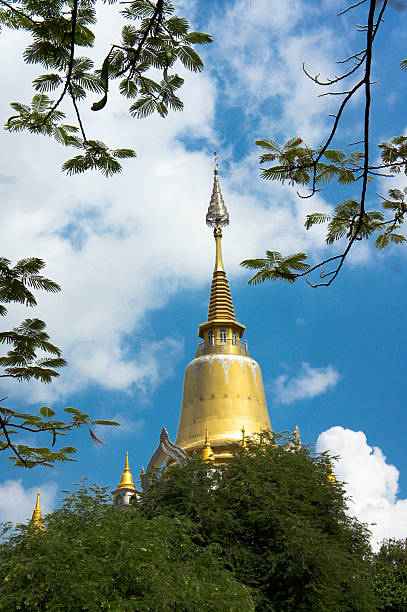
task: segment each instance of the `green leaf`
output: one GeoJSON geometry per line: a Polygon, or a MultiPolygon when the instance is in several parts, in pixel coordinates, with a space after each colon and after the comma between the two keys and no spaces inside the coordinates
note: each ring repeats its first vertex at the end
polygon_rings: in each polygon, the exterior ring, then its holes
{"type": "Polygon", "coordinates": [[[312,213],[307,215],[305,224],[304,225],[307,230],[308,230],[315,224],[319,224],[327,222],[331,219],[331,215],[326,213],[312,213]]]}
{"type": "Polygon", "coordinates": [[[114,421],[102,420],[93,420],[92,419],[91,424],[95,425],[114,426],[120,426],[120,423],[114,421]]]}
{"type": "Polygon", "coordinates": [[[212,42],[213,40],[212,36],[208,34],[201,32],[192,31],[183,39],[187,42],[193,44],[207,44],[212,42]]]}
{"type": "Polygon", "coordinates": [[[407,240],[405,236],[404,236],[400,234],[393,233],[389,234],[389,236],[392,242],[393,242],[396,244],[400,244],[406,241],[407,240]]]}
{"type": "Polygon", "coordinates": [[[324,156],[330,161],[334,162],[339,163],[344,160],[346,156],[344,152],[340,150],[327,150],[324,152],[324,156]]]}
{"type": "Polygon", "coordinates": [[[377,236],[377,237],[374,244],[376,248],[381,249],[379,250],[386,248],[389,244],[389,236],[386,234],[381,234],[377,236]]]}
{"type": "Polygon", "coordinates": [[[42,416],[46,418],[50,418],[55,415],[55,411],[48,407],[44,406],[40,408],[39,411],[42,416]]]}

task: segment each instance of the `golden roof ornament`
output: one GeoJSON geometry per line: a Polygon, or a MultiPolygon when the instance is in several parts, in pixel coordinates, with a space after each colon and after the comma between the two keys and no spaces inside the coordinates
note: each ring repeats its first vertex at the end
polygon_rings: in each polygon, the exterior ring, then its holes
{"type": "Polygon", "coordinates": [[[209,207],[206,216],[206,223],[209,227],[220,228],[229,225],[229,214],[225,205],[220,188],[218,174],[218,158],[215,151],[215,159],[214,176],[213,189],[209,207]]]}
{"type": "Polygon", "coordinates": [[[295,445],[300,446],[301,446],[301,442],[300,431],[297,423],[296,425],[293,434],[293,441],[295,445]]]}
{"type": "Polygon", "coordinates": [[[42,520],[42,512],[40,506],[40,489],[38,489],[36,503],[32,516],[31,521],[31,525],[36,528],[43,530],[45,529],[42,520]]]}
{"type": "Polygon", "coordinates": [[[330,458],[328,458],[327,465],[328,470],[327,471],[327,481],[334,486],[339,486],[335,475],[332,468],[332,464],[331,463],[330,458]]]}
{"type": "Polygon", "coordinates": [[[245,448],[246,448],[246,434],[244,425],[243,424],[242,431],[242,447],[245,448]]]}
{"type": "Polygon", "coordinates": [[[206,428],[205,438],[205,442],[204,446],[202,450],[202,462],[205,463],[209,463],[214,461],[215,457],[208,438],[208,429],[206,428]]]}
{"type": "Polygon", "coordinates": [[[132,474],[131,474],[129,466],[128,457],[128,452],[126,452],[126,457],[124,470],[121,477],[120,482],[117,488],[119,489],[124,488],[131,489],[135,490],[136,488],[133,482],[132,474]]]}

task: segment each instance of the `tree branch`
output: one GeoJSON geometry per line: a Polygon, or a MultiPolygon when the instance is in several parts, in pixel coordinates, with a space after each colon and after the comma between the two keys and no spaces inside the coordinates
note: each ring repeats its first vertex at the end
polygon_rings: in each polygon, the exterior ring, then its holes
{"type": "Polygon", "coordinates": [[[71,13],[72,23],[71,37],[70,46],[70,54],[67,74],[65,84],[62,92],[60,96],[48,112],[43,120],[39,125],[39,127],[43,126],[62,101],[70,85],[74,61],[75,47],[75,37],[77,17],[78,7],[78,0],[73,0],[73,5],[71,13]]]}

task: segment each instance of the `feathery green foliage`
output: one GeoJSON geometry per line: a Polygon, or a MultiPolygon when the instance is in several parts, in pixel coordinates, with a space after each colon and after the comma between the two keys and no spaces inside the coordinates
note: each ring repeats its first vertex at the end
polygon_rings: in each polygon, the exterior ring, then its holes
{"type": "Polygon", "coordinates": [[[373,564],[373,579],[375,591],[381,602],[379,609],[384,612],[404,612],[407,608],[407,557],[406,542],[402,540],[390,539],[383,542],[379,551],[374,557],[373,564]]]}
{"type": "MultiPolygon", "coordinates": [[[[41,407],[39,416],[20,412],[0,405],[0,451],[11,451],[12,455],[8,457],[17,467],[33,467],[39,465],[52,467],[55,462],[73,461],[72,454],[76,452],[75,448],[67,446],[54,450],[57,438],[82,426],[88,427],[92,438],[97,444],[101,442],[92,431],[91,426],[95,424],[104,425],[119,425],[115,422],[94,420],[87,414],[72,408],[63,409],[70,415],[69,421],[51,420],[55,413],[51,408],[41,407]],[[19,443],[19,436],[23,432],[41,434],[48,433],[51,438],[51,449],[47,447],[34,447],[19,443]]],[[[0,332],[0,344],[6,345],[9,349],[5,355],[0,357],[0,378],[13,378],[20,381],[38,380],[43,383],[49,383],[59,375],[58,369],[66,365],[59,348],[50,342],[50,338],[46,330],[46,324],[38,318],[27,318],[18,326],[9,331],[0,332]]],[[[60,285],[38,273],[46,266],[42,259],[34,258],[21,259],[13,268],[9,259],[0,258],[0,315],[4,316],[8,313],[6,307],[1,304],[17,303],[32,307],[36,306],[37,302],[32,290],[43,290],[53,293],[60,291],[60,285]]],[[[0,402],[6,401],[7,397],[2,397],[0,402]]]]}
{"type": "MultiPolygon", "coordinates": [[[[254,284],[277,279],[293,282],[303,276],[312,287],[329,286],[338,275],[350,250],[356,241],[373,238],[375,247],[381,250],[391,245],[403,244],[407,238],[398,231],[404,222],[404,216],[407,211],[405,197],[407,190],[389,189],[389,199],[380,195],[382,210],[370,210],[370,201],[367,197],[369,184],[373,182],[377,175],[391,177],[402,172],[407,175],[407,136],[398,136],[379,144],[381,159],[378,164],[370,162],[370,135],[369,120],[373,91],[371,87],[371,69],[375,37],[378,29],[384,23],[383,15],[387,8],[387,2],[381,3],[371,0],[365,3],[358,2],[348,7],[337,15],[350,11],[363,10],[367,13],[362,19],[367,25],[361,29],[366,35],[366,48],[338,63],[344,66],[351,60],[355,62],[354,66],[345,70],[341,75],[323,80],[318,76],[311,76],[304,67],[304,71],[310,80],[325,89],[324,95],[337,95],[342,97],[336,114],[331,115],[334,119],[330,133],[322,146],[315,148],[309,146],[299,137],[289,139],[284,145],[273,139],[256,140],[256,144],[262,149],[260,160],[262,178],[300,187],[308,185],[308,194],[297,193],[299,197],[308,198],[319,192],[334,181],[343,186],[349,185],[360,186],[360,197],[343,201],[335,207],[333,213],[308,213],[305,223],[306,231],[317,224],[328,223],[326,241],[329,246],[339,241],[342,245],[341,252],[327,257],[321,262],[297,270],[286,263],[281,270],[281,263],[286,259],[278,253],[280,258],[273,262],[273,257],[245,260],[240,264],[244,267],[260,271],[247,282],[254,284]],[[355,95],[363,90],[365,97],[361,120],[363,135],[360,140],[349,145],[363,144],[363,150],[347,152],[331,147],[340,130],[340,122],[345,109],[355,95]],[[360,74],[360,80],[344,87],[344,91],[332,91],[339,83],[353,78],[360,74]],[[311,283],[310,273],[319,271],[320,282],[311,283]]],[[[407,70],[407,60],[403,60],[400,65],[403,70],[407,70]]],[[[306,258],[302,252],[293,257],[306,258]]]]}
{"type": "Polygon", "coordinates": [[[308,270],[310,266],[304,261],[308,256],[304,253],[300,252],[283,257],[281,253],[274,251],[266,251],[266,258],[246,260],[242,261],[240,265],[245,268],[254,270],[257,269],[258,271],[247,283],[255,285],[268,280],[275,280],[279,279],[291,283],[295,281],[297,277],[295,272],[308,270]]]}
{"type": "Polygon", "coordinates": [[[80,113],[80,105],[87,102],[89,96],[97,94],[98,98],[91,106],[92,111],[100,111],[107,105],[112,82],[120,78],[119,89],[121,95],[132,100],[129,110],[132,117],[141,118],[156,112],[164,118],[170,110],[182,110],[184,105],[176,93],[184,81],[176,72],[169,74],[178,62],[193,73],[203,70],[203,62],[193,47],[211,42],[211,36],[201,32],[190,31],[189,21],[174,14],[174,5],[168,0],[136,0],[123,4],[113,0],[108,0],[109,5],[119,4],[121,16],[128,22],[122,29],[121,38],[113,44],[101,62],[101,69],[95,69],[93,61],[87,55],[77,55],[78,51],[95,46],[95,38],[92,28],[97,21],[96,0],[43,0],[37,3],[30,0],[0,0],[0,26],[29,33],[32,40],[23,53],[25,63],[38,65],[48,71],[32,81],[35,92],[30,106],[16,101],[10,104],[15,112],[6,122],[5,129],[14,132],[25,130],[31,133],[50,136],[63,145],[81,150],[81,154],[68,159],[61,168],[69,174],[76,174],[95,169],[108,177],[122,170],[120,159],[135,157],[135,152],[128,148],[112,149],[99,140],[88,138],[80,113]],[[64,99],[69,99],[72,105],[73,122],[63,123],[66,115],[59,108],[64,99]],[[152,79],[156,73],[162,77],[157,80],[152,79]],[[51,92],[55,99],[47,97],[51,92]]]}
{"type": "Polygon", "coordinates": [[[296,444],[291,436],[263,432],[261,441],[249,440],[246,448],[238,448],[227,465],[213,466],[203,465],[199,459],[193,459],[186,465],[157,473],[148,491],[142,495],[141,509],[149,517],[168,516],[176,518],[186,518],[196,524],[204,546],[219,545],[225,568],[232,570],[239,581],[256,591],[256,610],[290,612],[307,611],[320,612],[328,610],[369,612],[377,609],[370,577],[370,549],[367,529],[347,515],[343,488],[328,481],[328,456],[315,454],[312,449],[296,444]]]}
{"type": "Polygon", "coordinates": [[[0,611],[19,611],[54,610],[65,612],[76,610],[98,611],[106,609],[120,611],[191,612],[201,610],[212,612],[254,612],[254,605],[249,589],[237,581],[232,572],[224,569],[217,546],[202,546],[200,535],[191,521],[161,515],[148,520],[136,507],[121,512],[112,506],[106,489],[95,486],[87,488],[82,484],[78,491],[69,495],[64,501],[61,508],[47,515],[44,521],[46,528],[44,532],[20,524],[16,533],[0,544],[0,611]]]}

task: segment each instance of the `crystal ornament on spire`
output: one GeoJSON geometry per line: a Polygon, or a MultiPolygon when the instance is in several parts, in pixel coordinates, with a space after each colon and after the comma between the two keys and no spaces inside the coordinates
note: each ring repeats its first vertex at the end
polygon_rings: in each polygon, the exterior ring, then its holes
{"type": "Polygon", "coordinates": [[[206,216],[206,224],[210,227],[223,227],[229,225],[229,214],[225,205],[220,188],[218,174],[218,165],[215,151],[215,161],[214,176],[213,189],[209,207],[206,216]]]}

